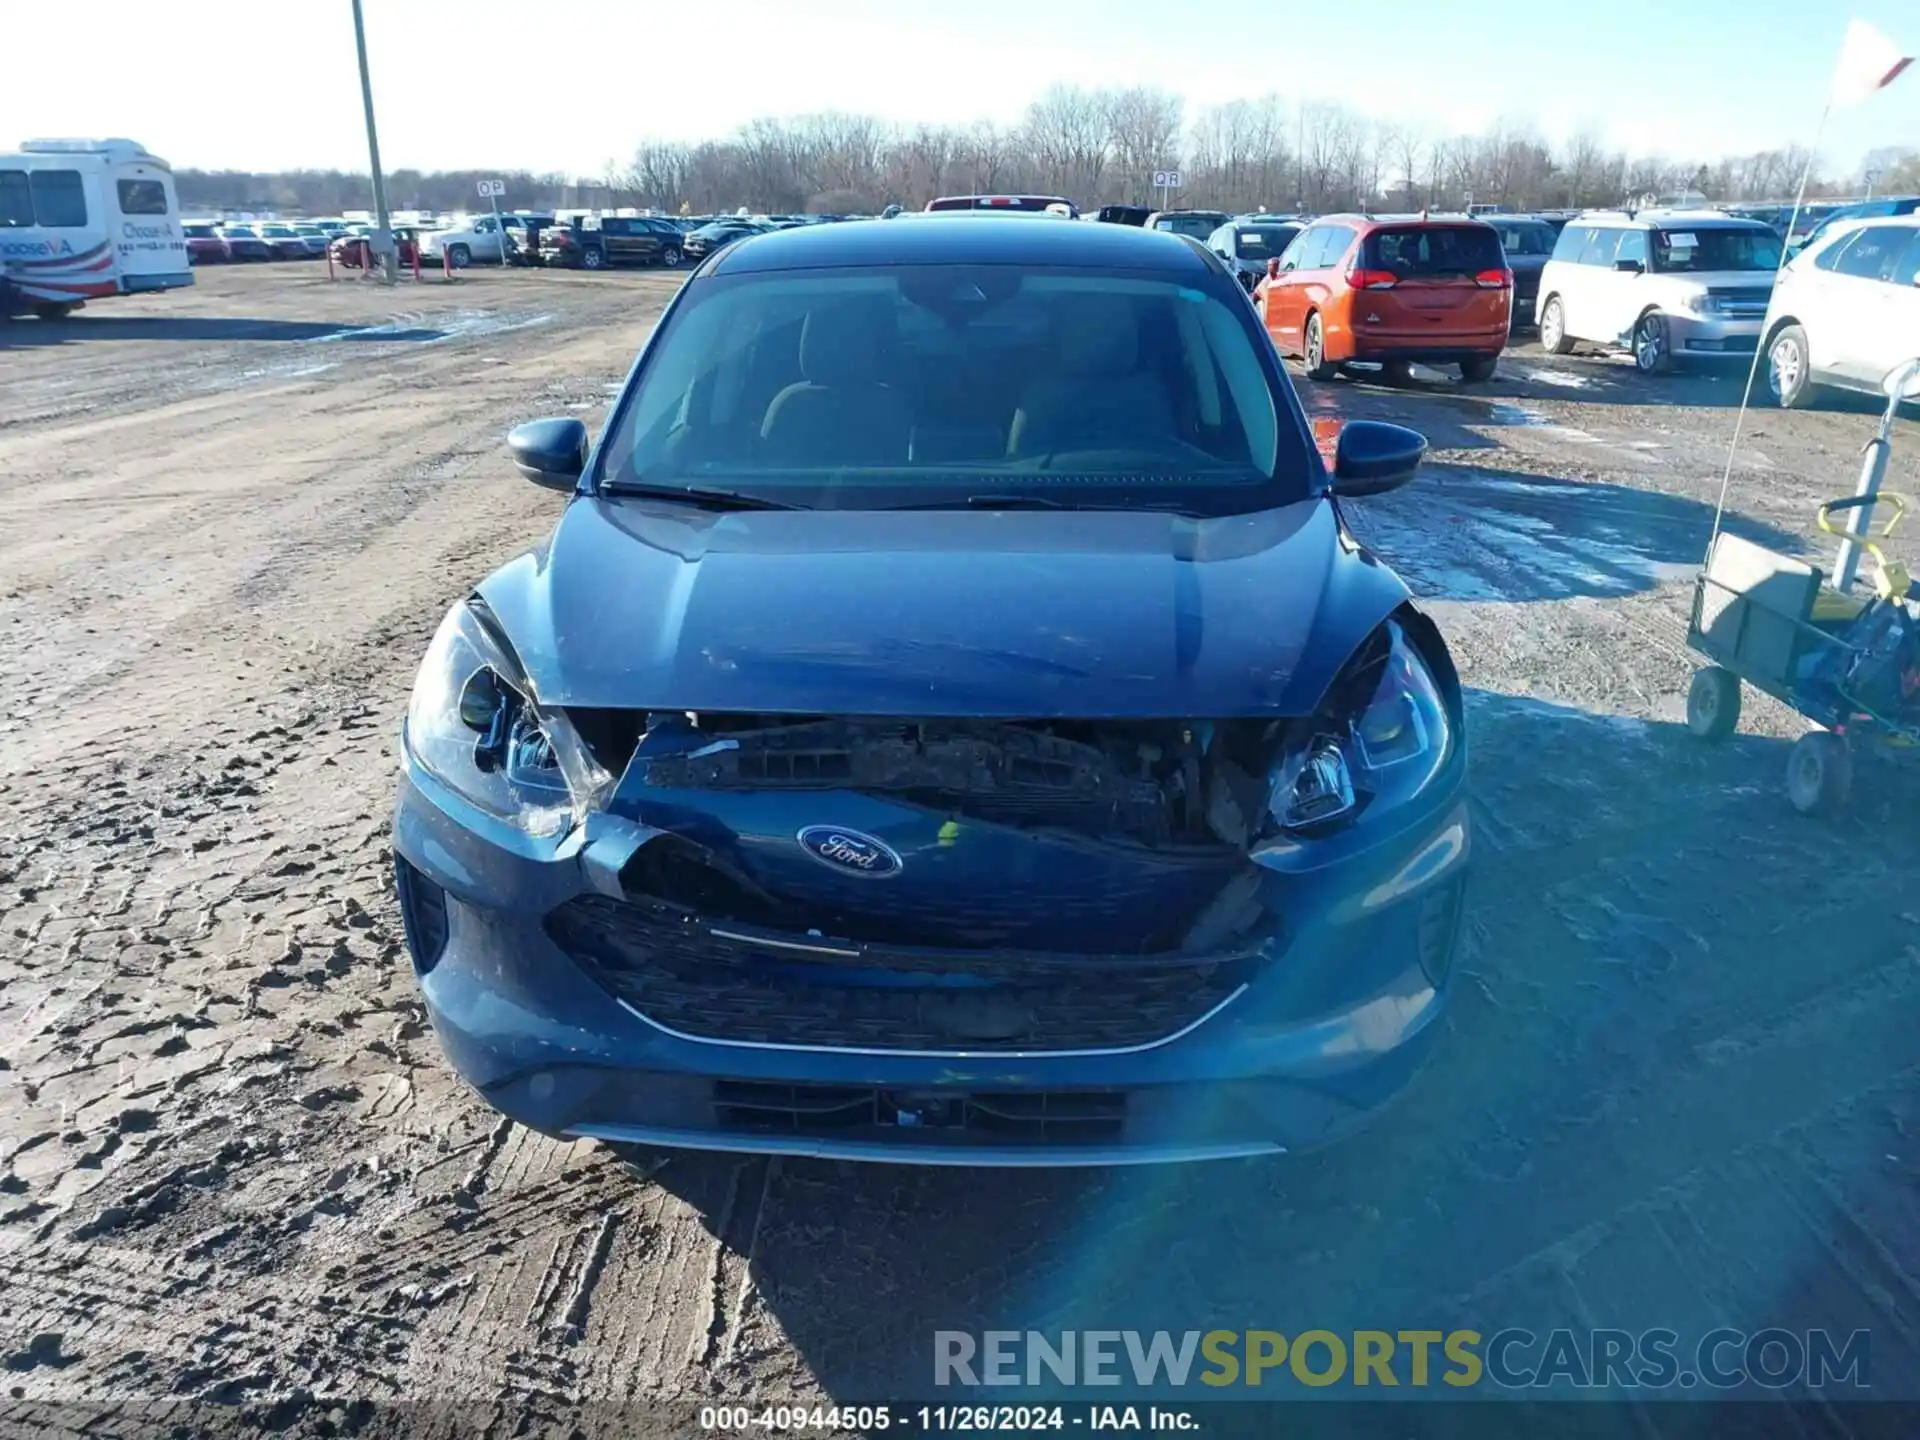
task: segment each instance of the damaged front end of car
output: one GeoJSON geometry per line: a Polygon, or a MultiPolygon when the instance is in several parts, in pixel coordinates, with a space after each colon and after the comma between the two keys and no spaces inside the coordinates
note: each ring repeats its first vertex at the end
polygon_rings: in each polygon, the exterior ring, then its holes
{"type": "MultiPolygon", "coordinates": [[[[1365,903],[1322,881],[1326,869],[1425,823],[1463,761],[1457,680],[1429,623],[1407,606],[1371,632],[1309,716],[1141,719],[830,716],[542,706],[486,605],[475,599],[451,611],[420,673],[404,741],[413,762],[556,861],[577,866],[578,885],[538,917],[543,935],[620,1007],[665,1037],[751,1049],[956,1058],[1128,1055],[1163,1047],[1236,1010],[1256,985],[1283,998],[1249,1020],[1300,1019],[1337,1001],[1343,978],[1318,961],[1288,976],[1290,947],[1333,906],[1365,903]]],[[[1440,984],[1458,916],[1458,885],[1446,884],[1435,915],[1416,924],[1431,983],[1440,984]]]]}

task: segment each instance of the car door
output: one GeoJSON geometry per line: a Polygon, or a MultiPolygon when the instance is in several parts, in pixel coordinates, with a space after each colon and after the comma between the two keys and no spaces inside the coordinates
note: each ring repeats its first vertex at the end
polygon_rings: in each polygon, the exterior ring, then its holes
{"type": "Polygon", "coordinates": [[[1896,362],[1900,351],[1914,345],[1917,332],[1903,327],[1896,319],[1898,289],[1892,279],[1901,268],[1913,234],[1907,226],[1866,225],[1837,249],[1828,282],[1832,292],[1826,320],[1832,331],[1830,372],[1858,384],[1877,386],[1896,362]]]}
{"type": "Polygon", "coordinates": [[[1887,240],[1888,257],[1873,285],[1876,292],[1868,314],[1862,319],[1860,347],[1867,369],[1864,379],[1878,385],[1896,367],[1920,355],[1920,224],[1874,226],[1872,231],[1887,240]]]}
{"type": "Polygon", "coordinates": [[[1834,269],[1861,226],[1850,222],[1828,230],[1786,264],[1777,284],[1770,309],[1770,317],[1788,316],[1797,322],[1807,336],[1810,368],[1817,374],[1840,375],[1839,362],[1851,343],[1844,313],[1851,288],[1836,277],[1834,269]]]}
{"type": "Polygon", "coordinates": [[[1614,247],[1608,252],[1603,245],[1596,253],[1607,255],[1603,273],[1595,273],[1594,282],[1604,305],[1604,333],[1595,338],[1620,339],[1627,338],[1643,310],[1647,309],[1652,288],[1647,279],[1650,268],[1649,238],[1646,230],[1635,227],[1617,230],[1614,247]],[[1638,266],[1638,270],[1622,270],[1621,265],[1630,263],[1638,266]]]}
{"type": "Polygon", "coordinates": [[[1345,255],[1357,233],[1353,227],[1330,224],[1316,228],[1321,232],[1311,251],[1304,253],[1295,269],[1286,273],[1290,332],[1289,353],[1304,353],[1307,317],[1324,309],[1336,281],[1335,270],[1345,255]]]}
{"type": "Polygon", "coordinates": [[[1566,332],[1591,343],[1615,343],[1619,337],[1619,328],[1614,322],[1617,300],[1613,263],[1622,233],[1618,227],[1588,226],[1573,280],[1564,299],[1566,332]]]}
{"type": "Polygon", "coordinates": [[[1298,281],[1327,242],[1329,227],[1316,225],[1304,231],[1281,257],[1277,272],[1266,281],[1265,318],[1269,334],[1277,348],[1285,355],[1299,352],[1304,313],[1298,281]]]}

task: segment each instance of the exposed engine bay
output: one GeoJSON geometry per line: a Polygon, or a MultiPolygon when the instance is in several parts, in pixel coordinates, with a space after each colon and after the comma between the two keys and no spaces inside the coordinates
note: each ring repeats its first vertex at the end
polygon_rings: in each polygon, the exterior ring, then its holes
{"type": "Polygon", "coordinates": [[[1245,845],[1265,814],[1270,722],[1142,722],[853,719],[654,715],[633,757],[651,787],[704,790],[851,790],[892,796],[961,817],[1028,828],[1054,828],[1154,845],[1245,845]]]}

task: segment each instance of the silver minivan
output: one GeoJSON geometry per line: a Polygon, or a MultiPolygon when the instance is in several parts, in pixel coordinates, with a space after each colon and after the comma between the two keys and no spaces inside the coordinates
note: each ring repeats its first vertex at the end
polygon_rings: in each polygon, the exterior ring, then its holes
{"type": "Polygon", "coordinates": [[[1781,238],[1768,226],[1720,211],[1641,210],[1586,213],[1566,225],[1540,278],[1538,314],[1541,343],[1551,353],[1565,355],[1579,342],[1629,350],[1642,373],[1661,373],[1678,362],[1749,363],[1760,341],[1774,276],[1783,255],[1781,238]]]}

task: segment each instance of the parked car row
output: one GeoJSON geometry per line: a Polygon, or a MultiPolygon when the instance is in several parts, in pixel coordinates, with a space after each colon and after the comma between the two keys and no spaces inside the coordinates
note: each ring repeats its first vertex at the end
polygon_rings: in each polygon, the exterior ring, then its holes
{"type": "Polygon", "coordinates": [[[182,225],[190,265],[252,261],[270,261],[319,258],[325,256],[330,239],[347,228],[343,221],[283,222],[247,222],[188,221],[182,225]]]}

